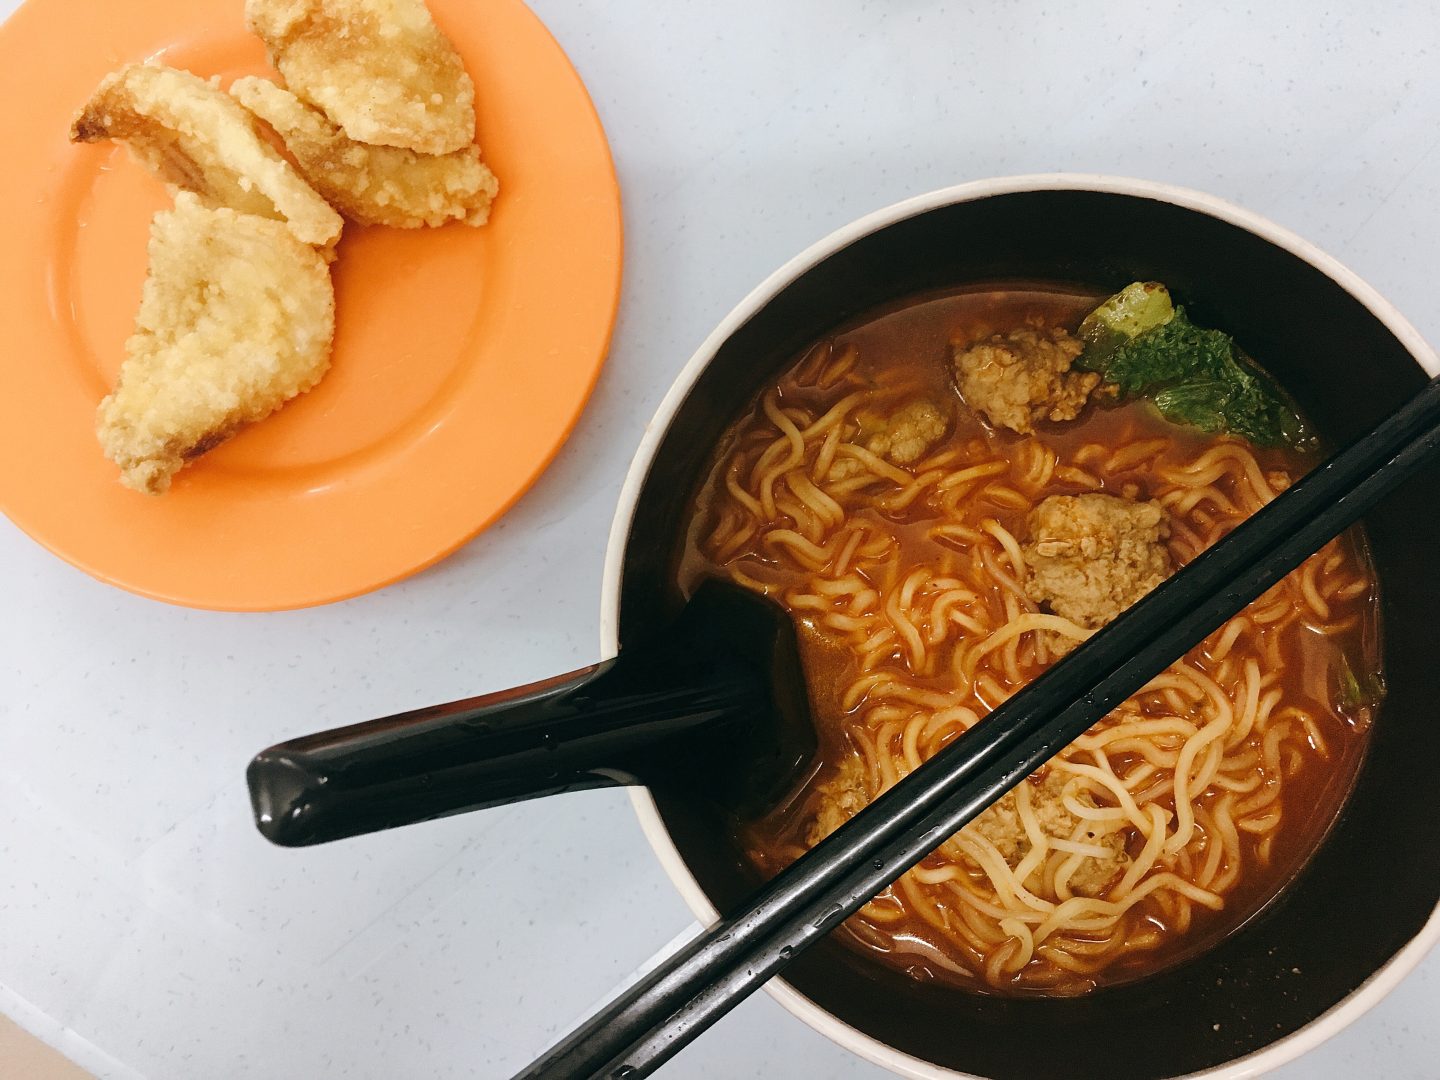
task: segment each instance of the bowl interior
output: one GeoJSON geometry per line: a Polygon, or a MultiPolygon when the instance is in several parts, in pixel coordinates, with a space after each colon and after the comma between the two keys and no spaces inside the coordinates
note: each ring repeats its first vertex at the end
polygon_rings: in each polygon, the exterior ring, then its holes
{"type": "MultiPolygon", "coordinates": [[[[1417,933],[1440,901],[1440,817],[1431,806],[1431,773],[1440,756],[1440,729],[1431,716],[1440,670],[1426,659],[1440,588],[1427,558],[1434,534],[1423,525],[1440,496],[1440,477],[1431,473],[1393,495],[1365,521],[1381,581],[1385,661],[1390,687],[1354,791],[1324,844],[1277,902],[1211,951],[1157,976],[1071,1000],[1003,999],[921,984],[826,942],[790,966],[786,978],[800,993],[847,1024],[906,1054],[961,1072],[990,1077],[1163,1077],[1199,1071],[1257,1051],[1302,1027],[1354,991],[1417,933]]],[[[1084,191],[1034,191],[993,196],[931,209],[863,237],[801,274],[725,341],[678,409],[644,481],[623,562],[619,614],[622,645],[674,612],[680,600],[669,578],[688,506],[674,493],[693,490],[720,434],[760,385],[810,342],[869,308],[928,289],[1001,279],[1054,280],[1117,288],[1135,279],[1163,280],[1185,300],[1198,323],[1226,328],[1285,384],[1332,446],[1354,438],[1417,390],[1427,377],[1400,341],[1362,304],[1310,263],[1246,230],[1192,209],[1138,196],[1084,191]]],[[[654,792],[661,817],[688,869],[719,911],[732,908],[755,884],[715,810],[684,790],[654,792]]]]}

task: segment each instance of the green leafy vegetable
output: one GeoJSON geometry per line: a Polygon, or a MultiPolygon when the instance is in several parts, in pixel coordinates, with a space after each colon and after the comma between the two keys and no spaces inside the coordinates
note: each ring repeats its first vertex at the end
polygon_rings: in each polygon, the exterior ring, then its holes
{"type": "Polygon", "coordinates": [[[1135,283],[1106,301],[1081,324],[1080,333],[1087,346],[1077,363],[1081,368],[1100,372],[1121,398],[1148,397],[1168,420],[1210,432],[1229,432],[1243,437],[1259,447],[1305,447],[1313,441],[1290,400],[1276,383],[1237,348],[1232,339],[1222,331],[1197,327],[1188,320],[1183,307],[1173,307],[1167,290],[1157,283],[1135,283]]]}
{"type": "Polygon", "coordinates": [[[1382,673],[1377,670],[1368,670],[1363,677],[1357,675],[1349,658],[1341,652],[1337,657],[1336,667],[1339,703],[1345,711],[1352,713],[1377,708],[1382,702],[1387,690],[1382,673]]]}
{"type": "Polygon", "coordinates": [[[1159,282],[1135,282],[1108,299],[1088,315],[1079,328],[1078,335],[1086,344],[1086,356],[1094,370],[1100,369],[1097,365],[1109,359],[1118,348],[1145,332],[1170,321],[1175,312],[1168,290],[1159,282]]]}

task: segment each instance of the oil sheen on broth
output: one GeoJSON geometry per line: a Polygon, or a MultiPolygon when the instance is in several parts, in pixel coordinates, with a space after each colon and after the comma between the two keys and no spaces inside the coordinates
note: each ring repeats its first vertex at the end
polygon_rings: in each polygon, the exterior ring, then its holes
{"type": "MultiPolygon", "coordinates": [[[[869,316],[801,355],[728,431],[696,500],[678,577],[687,594],[705,576],[727,577],[782,602],[796,621],[822,750],[815,769],[784,803],[763,819],[737,825],[737,841],[760,874],[774,874],[1094,631],[1076,621],[1083,608],[1048,600],[1039,563],[1056,550],[1079,552],[1050,575],[1131,603],[1114,551],[1123,549],[1133,566],[1182,566],[1309,469],[1313,459],[1169,424],[1145,401],[1116,405],[1100,392],[1069,422],[1038,421],[1028,435],[992,428],[957,392],[954,352],[1017,328],[1074,330],[1102,293],[1041,285],[998,285],[918,298],[869,316]],[[1079,533],[1063,540],[1029,535],[1052,527],[1057,507],[1079,533]],[[1050,496],[1109,496],[1047,503],[1050,496]]],[[[912,975],[993,993],[1073,994],[1141,977],[1205,948],[1258,912],[1294,875],[1333,821],[1353,779],[1381,691],[1375,581],[1358,531],[1332,543],[871,902],[838,931],[844,942],[912,975]]]]}

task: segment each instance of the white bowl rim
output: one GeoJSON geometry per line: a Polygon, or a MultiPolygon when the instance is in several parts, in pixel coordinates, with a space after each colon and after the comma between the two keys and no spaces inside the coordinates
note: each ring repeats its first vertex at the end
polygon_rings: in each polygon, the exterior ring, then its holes
{"type": "MultiPolygon", "coordinates": [[[[1353,271],[1304,238],[1258,214],[1204,192],[1154,181],[1100,174],[1044,172],[976,180],[913,197],[869,213],[824,237],[781,266],[746,296],[705,339],[676,378],[645,431],[622,488],[608,543],[603,576],[601,632],[604,657],[618,652],[620,586],[625,549],[641,488],[665,433],[689,391],[724,341],[802,273],[850,244],[889,225],[944,206],[1010,194],[1039,191],[1080,191],[1124,195],[1174,204],[1245,229],[1300,258],[1336,282],[1383,323],[1430,376],[1440,374],[1440,357],[1401,312],[1353,271]]],[[[1296,1059],[1342,1030],[1387,995],[1440,939],[1439,904],[1423,928],[1379,970],[1329,1010],[1282,1039],[1248,1055],[1179,1079],[1186,1080],[1248,1080],[1296,1059]]],[[[912,1080],[984,1080],[907,1055],[854,1028],[809,1000],[781,977],[767,982],[765,990],[794,1016],[856,1055],[912,1080]]],[[[631,788],[631,800],[644,833],[673,884],[702,925],[709,925],[720,917],[678,853],[647,787],[631,788]]]]}

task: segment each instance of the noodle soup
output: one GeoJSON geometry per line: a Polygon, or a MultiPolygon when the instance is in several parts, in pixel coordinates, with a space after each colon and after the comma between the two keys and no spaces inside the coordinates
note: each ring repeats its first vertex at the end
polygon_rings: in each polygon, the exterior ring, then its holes
{"type": "MultiPolygon", "coordinates": [[[[706,575],[726,577],[784,604],[798,627],[822,754],[810,776],[766,818],[737,826],[737,840],[759,874],[772,875],[981,718],[1160,579],[1193,558],[1308,470],[1313,457],[1169,424],[1145,401],[1118,404],[1068,369],[1069,332],[1103,296],[1095,292],[1034,286],[995,286],[921,298],[871,316],[802,354],[728,431],[697,499],[678,576],[687,593],[706,575]],[[1024,372],[989,363],[987,342],[1039,358],[1024,372]],[[1023,376],[1052,395],[1034,407],[1005,380],[1023,376]]],[[[1357,769],[1379,692],[1378,603],[1368,557],[1358,531],[1324,549],[873,900],[838,932],[851,946],[913,975],[992,993],[1074,994],[1140,977],[1182,959],[1235,929],[1283,889],[1334,820],[1357,769]]]]}

